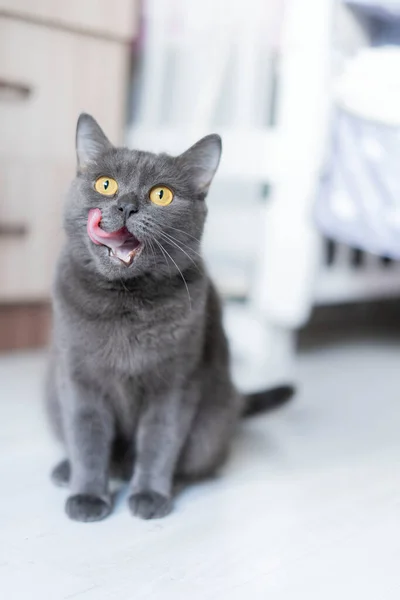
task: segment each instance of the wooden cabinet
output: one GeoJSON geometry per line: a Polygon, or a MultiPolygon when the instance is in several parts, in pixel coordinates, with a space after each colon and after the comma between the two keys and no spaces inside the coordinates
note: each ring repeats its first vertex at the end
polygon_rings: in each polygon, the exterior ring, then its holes
{"type": "Polygon", "coordinates": [[[26,301],[46,299],[49,295],[55,259],[62,239],[61,217],[63,201],[75,168],[75,153],[74,142],[76,121],[80,112],[85,111],[95,115],[113,142],[120,142],[122,138],[127,87],[130,31],[134,34],[133,1],[120,1],[117,6],[107,1],[63,2],[0,0],[0,302],[26,301]],[[114,15],[110,15],[110,6],[114,7],[114,15]]]}
{"type": "Polygon", "coordinates": [[[136,31],[138,2],[131,0],[89,0],[0,0],[0,14],[14,18],[19,18],[29,22],[42,23],[51,27],[68,29],[115,40],[131,40],[136,31]]]}

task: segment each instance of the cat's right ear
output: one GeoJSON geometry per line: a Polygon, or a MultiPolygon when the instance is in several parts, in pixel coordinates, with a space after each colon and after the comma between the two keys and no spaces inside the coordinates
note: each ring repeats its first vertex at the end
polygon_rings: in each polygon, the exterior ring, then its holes
{"type": "Polygon", "coordinates": [[[96,121],[90,114],[82,113],[78,118],[76,134],[76,147],[78,167],[78,171],[84,170],[87,164],[94,161],[106,150],[112,148],[112,145],[96,121]]]}

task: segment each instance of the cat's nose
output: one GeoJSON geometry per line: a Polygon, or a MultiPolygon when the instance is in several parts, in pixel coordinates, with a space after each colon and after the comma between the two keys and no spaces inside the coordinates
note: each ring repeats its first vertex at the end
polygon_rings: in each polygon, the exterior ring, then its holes
{"type": "Polygon", "coordinates": [[[127,201],[125,202],[119,202],[117,207],[120,212],[124,213],[124,218],[127,219],[132,215],[138,212],[139,208],[138,203],[135,203],[131,201],[127,201]]]}

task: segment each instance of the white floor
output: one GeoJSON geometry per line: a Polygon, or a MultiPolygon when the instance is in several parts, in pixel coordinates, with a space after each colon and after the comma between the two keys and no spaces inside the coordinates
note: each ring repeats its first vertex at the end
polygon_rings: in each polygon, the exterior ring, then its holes
{"type": "Polygon", "coordinates": [[[400,340],[353,341],[304,352],[299,359],[300,391],[292,404],[272,415],[266,415],[242,424],[231,459],[220,479],[192,487],[177,498],[174,514],[162,521],[144,522],[130,518],[123,498],[118,502],[115,513],[106,521],[94,524],[79,524],[68,521],[63,512],[65,492],[51,486],[47,473],[60,454],[47,434],[40,405],[40,387],[44,364],[42,354],[0,358],[0,597],[9,600],[52,600],[77,598],[87,600],[282,600],[397,600],[400,596],[400,340]]]}

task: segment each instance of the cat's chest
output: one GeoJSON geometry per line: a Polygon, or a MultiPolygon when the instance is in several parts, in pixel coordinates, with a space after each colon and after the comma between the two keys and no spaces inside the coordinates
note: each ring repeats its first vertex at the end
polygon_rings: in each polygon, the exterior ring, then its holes
{"type": "Polygon", "coordinates": [[[168,312],[155,310],[151,311],[130,310],[127,314],[120,315],[116,314],[110,319],[91,323],[85,342],[86,348],[90,347],[89,359],[94,368],[132,375],[147,371],[165,359],[173,352],[179,352],[190,328],[184,313],[172,309],[168,312]]]}
{"type": "Polygon", "coordinates": [[[105,290],[101,295],[88,287],[85,292],[78,295],[70,293],[70,288],[60,290],[56,303],[56,320],[62,331],[61,344],[68,348],[70,357],[78,365],[85,366],[96,378],[106,373],[119,377],[136,375],[154,369],[161,371],[161,365],[171,364],[175,357],[187,357],[201,351],[201,337],[204,326],[206,287],[201,278],[189,284],[190,302],[184,286],[164,290],[160,284],[156,289],[149,290],[145,285],[142,291],[138,283],[136,290],[126,290],[117,292],[105,290]]]}

